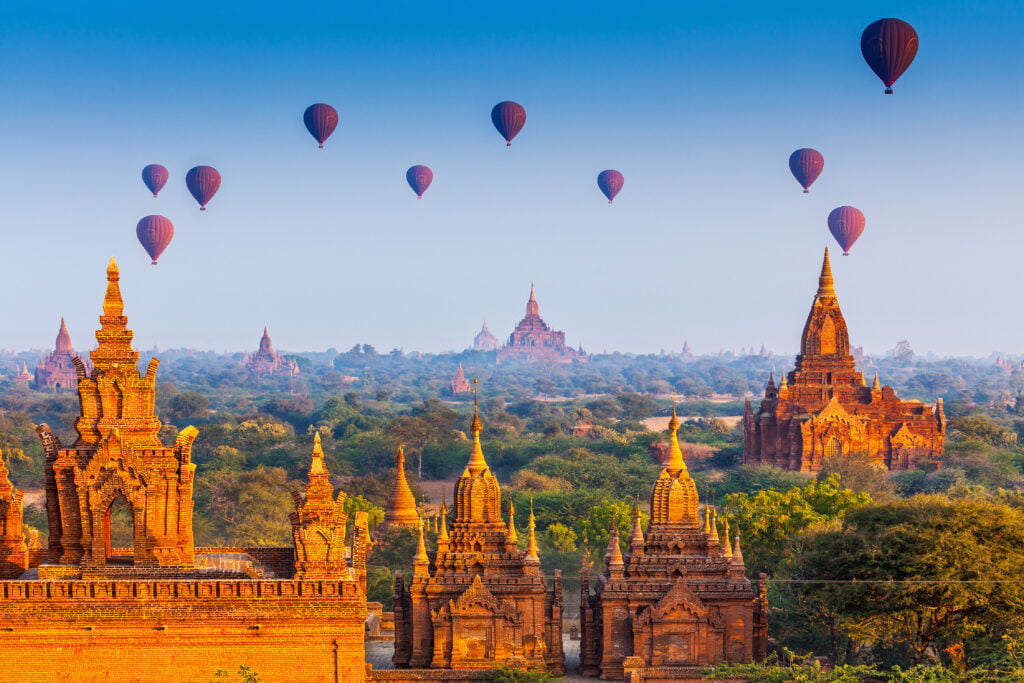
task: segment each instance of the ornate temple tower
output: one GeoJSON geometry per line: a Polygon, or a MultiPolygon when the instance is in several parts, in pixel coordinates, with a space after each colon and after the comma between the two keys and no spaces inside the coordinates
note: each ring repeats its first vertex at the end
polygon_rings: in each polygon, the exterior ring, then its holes
{"type": "Polygon", "coordinates": [[[25,362],[22,362],[18,373],[14,378],[14,382],[17,387],[28,388],[33,380],[33,375],[29,371],[25,362]]]}
{"type": "Polygon", "coordinates": [[[581,675],[622,680],[626,667],[641,668],[659,680],[684,677],[671,667],[699,666],[722,662],[740,663],[763,657],[767,642],[767,614],[762,596],[755,593],[746,575],[738,537],[731,548],[728,537],[720,539],[713,510],[707,507],[701,524],[696,484],[689,475],[677,437],[679,423],[674,411],[669,426],[671,439],[669,453],[650,495],[651,519],[646,535],[641,528],[639,507],[634,509],[634,522],[629,541],[630,552],[623,556],[617,532],[613,529],[605,559],[605,571],[597,578],[592,595],[587,567],[581,572],[581,675]]]}
{"type": "Polygon", "coordinates": [[[420,517],[417,510],[415,498],[406,478],[404,449],[400,444],[396,456],[396,476],[394,485],[386,501],[384,520],[380,530],[395,526],[413,529],[418,529],[420,525],[420,517]]]}
{"type": "Polygon", "coordinates": [[[455,376],[450,384],[450,393],[454,395],[471,392],[472,388],[464,373],[464,370],[461,362],[460,362],[455,376]]]}
{"type": "Polygon", "coordinates": [[[744,412],[745,464],[772,465],[786,469],[813,472],[820,470],[823,458],[864,454],[874,462],[891,469],[912,469],[920,458],[941,458],[946,424],[941,398],[934,408],[917,401],[900,401],[891,387],[881,385],[876,374],[872,387],[868,387],[864,375],[857,371],[851,351],[848,330],[837,299],[828,253],[826,248],[817,292],[802,333],[800,354],[796,358],[795,369],[782,377],[779,387],[771,376],[759,409],[755,414],[748,401],[744,412]]]}
{"type": "Polygon", "coordinates": [[[472,421],[473,447],[469,462],[455,486],[453,523],[449,531],[447,518],[442,515],[436,553],[427,554],[420,526],[420,545],[413,562],[413,576],[408,587],[400,576],[396,580],[395,605],[396,640],[394,661],[397,668],[486,669],[507,665],[519,668],[545,668],[559,676],[565,671],[562,647],[562,600],[560,571],[555,573],[555,588],[548,591],[540,566],[532,513],[530,518],[528,550],[519,550],[512,509],[507,525],[502,517],[500,488],[485,459],[480,442],[481,421],[477,410],[472,421]]]}
{"type": "Polygon", "coordinates": [[[75,389],[77,385],[77,372],[73,360],[77,355],[74,351],[63,316],[55,344],[55,350],[39,363],[35,372],[34,384],[37,389],[48,388],[58,391],[64,389],[75,389]]]}
{"type": "Polygon", "coordinates": [[[25,541],[23,527],[24,492],[14,488],[9,478],[9,473],[0,452],[0,579],[18,578],[28,567],[28,553],[25,541]]]}
{"type": "Polygon", "coordinates": [[[94,368],[90,376],[81,360],[75,357],[81,413],[75,423],[78,439],[67,449],[45,423],[37,427],[45,452],[46,501],[50,535],[47,564],[91,568],[104,567],[111,561],[110,510],[115,500],[122,499],[133,515],[134,535],[132,563],[137,567],[192,566],[194,561],[192,522],[192,491],[195,466],[191,462],[191,448],[198,431],[190,425],[181,431],[172,447],[163,446],[158,436],[161,423],[154,413],[157,360],[152,358],[144,375],[138,369],[139,354],[131,347],[133,333],[127,327],[116,262],[112,258],[107,270],[108,284],[97,336],[98,347],[90,353],[94,368]]]}
{"type": "Polygon", "coordinates": [[[539,314],[539,305],[535,295],[534,288],[531,284],[531,291],[526,307],[526,315],[516,326],[509,338],[507,345],[498,350],[497,361],[516,359],[539,361],[570,362],[574,360],[587,360],[586,353],[566,346],[564,332],[552,330],[539,314]]]}
{"type": "Polygon", "coordinates": [[[299,374],[299,368],[297,362],[286,358],[274,350],[267,328],[265,327],[259,344],[259,348],[254,354],[244,356],[242,362],[254,378],[261,378],[276,375],[295,376],[299,374]]]}
{"type": "Polygon", "coordinates": [[[493,351],[499,349],[499,341],[489,330],[486,322],[484,322],[481,331],[474,337],[473,349],[480,351],[493,351]]]}

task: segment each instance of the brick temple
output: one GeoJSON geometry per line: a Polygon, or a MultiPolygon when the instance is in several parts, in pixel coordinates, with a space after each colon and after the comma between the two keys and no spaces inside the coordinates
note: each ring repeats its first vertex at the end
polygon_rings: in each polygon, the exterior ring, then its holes
{"type": "Polygon", "coordinates": [[[856,368],[846,324],[837,299],[828,253],[826,248],[817,291],[801,337],[800,353],[796,358],[795,369],[782,376],[779,386],[770,376],[760,408],[755,413],[747,400],[743,419],[745,439],[744,462],[749,465],[770,465],[794,471],[818,472],[825,458],[864,454],[873,462],[892,470],[913,469],[921,459],[937,460],[942,456],[946,426],[946,420],[941,397],[934,407],[915,401],[901,401],[890,386],[882,386],[876,373],[871,387],[856,368]]]}
{"type": "Polygon", "coordinates": [[[677,437],[679,423],[674,410],[670,423],[670,450],[650,495],[650,522],[646,533],[642,531],[639,507],[635,508],[628,553],[623,554],[617,532],[613,528],[605,558],[605,567],[591,589],[589,567],[581,571],[581,675],[621,681],[628,672],[635,672],[644,680],[674,680],[694,677],[693,667],[719,663],[745,663],[764,658],[767,647],[767,605],[765,576],[756,592],[747,578],[738,535],[730,547],[728,525],[720,538],[713,508],[707,507],[701,524],[697,487],[689,474],[677,437]]]}
{"type": "Polygon", "coordinates": [[[116,263],[111,260],[91,373],[80,358],[74,357],[81,411],[75,423],[77,439],[66,447],[46,424],[37,427],[45,453],[45,488],[49,543],[45,549],[26,548],[21,530],[23,495],[12,487],[5,467],[0,470],[0,671],[15,672],[22,683],[63,681],[127,683],[168,679],[210,681],[218,670],[235,671],[244,663],[268,680],[292,683],[363,681],[367,526],[366,512],[356,513],[347,548],[343,492],[334,496],[318,438],[315,442],[305,490],[294,493],[293,547],[195,548],[192,527],[194,466],[190,450],[199,430],[186,426],[170,447],[160,441],[161,422],[154,412],[158,360],[152,359],[141,374],[124,311],[116,263]],[[123,504],[130,513],[133,541],[129,548],[111,547],[111,511],[114,504],[123,504]]]}
{"type": "Polygon", "coordinates": [[[499,341],[489,330],[486,322],[484,322],[481,330],[474,338],[473,349],[480,351],[496,351],[499,347],[499,341]]]}
{"type": "MultiPolygon", "coordinates": [[[[44,358],[38,365],[35,371],[34,386],[38,389],[48,389],[59,391],[68,389],[73,390],[77,387],[77,373],[73,360],[76,356],[63,316],[55,344],[55,350],[44,358]]],[[[90,365],[86,364],[87,371],[90,365]]]]}
{"type": "Polygon", "coordinates": [[[400,445],[396,455],[396,472],[394,485],[386,501],[384,518],[377,531],[382,533],[390,527],[401,527],[418,530],[421,520],[414,495],[406,477],[404,448],[400,445]]]}
{"type": "Polygon", "coordinates": [[[520,321],[510,335],[508,343],[499,349],[497,355],[498,362],[512,360],[544,361],[566,363],[576,360],[583,361],[589,359],[582,349],[573,349],[565,344],[565,332],[553,330],[539,315],[539,307],[532,284],[531,291],[526,307],[526,315],[520,321]]]}
{"type": "Polygon", "coordinates": [[[494,669],[505,665],[519,669],[545,669],[558,676],[565,672],[562,644],[562,595],[560,571],[555,573],[554,589],[548,589],[541,570],[532,512],[530,516],[527,550],[519,550],[512,505],[507,523],[500,512],[501,496],[498,482],[489,468],[480,444],[481,421],[477,410],[472,421],[473,447],[469,462],[455,485],[453,520],[450,532],[446,514],[442,514],[435,552],[427,553],[422,525],[410,583],[397,574],[395,590],[395,651],[393,661],[398,669],[494,669]]]}
{"type": "Polygon", "coordinates": [[[260,341],[258,350],[252,354],[244,356],[242,362],[246,367],[253,378],[263,378],[273,376],[295,376],[299,374],[299,368],[297,362],[286,358],[274,350],[267,328],[265,327],[260,341]]]}
{"type": "Polygon", "coordinates": [[[461,393],[468,393],[472,391],[472,388],[468,380],[465,375],[462,364],[460,361],[456,374],[450,383],[449,390],[451,395],[457,395],[461,393]]]}

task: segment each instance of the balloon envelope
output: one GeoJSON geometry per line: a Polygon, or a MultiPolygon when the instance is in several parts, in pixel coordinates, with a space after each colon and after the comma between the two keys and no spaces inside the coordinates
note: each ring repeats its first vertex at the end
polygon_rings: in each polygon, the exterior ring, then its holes
{"type": "Polygon", "coordinates": [[[169,173],[167,168],[159,164],[149,164],[142,171],[142,178],[145,185],[152,192],[153,197],[157,197],[160,191],[166,183],[169,177],[169,173]]]}
{"type": "Polygon", "coordinates": [[[415,165],[408,169],[406,175],[407,182],[420,199],[424,193],[433,181],[433,174],[431,169],[424,165],[415,165]]]}
{"type": "Polygon", "coordinates": [[[494,106],[491,113],[492,122],[497,130],[506,140],[508,146],[524,126],[526,119],[525,109],[518,103],[510,101],[503,101],[494,106]]]}
{"type": "Polygon", "coordinates": [[[885,94],[892,94],[892,85],[910,66],[916,55],[919,43],[917,33],[909,23],[893,18],[885,18],[870,24],[864,31],[861,38],[861,50],[865,61],[886,86],[885,94]]]}
{"type": "Polygon", "coordinates": [[[339,121],[339,115],[335,108],[327,104],[318,103],[309,106],[304,113],[304,122],[309,132],[319,144],[319,148],[323,148],[323,143],[335,130],[339,121]]]}
{"type": "Polygon", "coordinates": [[[201,210],[205,210],[207,204],[218,191],[221,181],[221,177],[218,171],[210,166],[198,166],[189,170],[186,176],[186,184],[189,191],[199,204],[201,210]]]}
{"type": "Polygon", "coordinates": [[[174,230],[173,224],[168,218],[158,215],[149,215],[141,219],[137,225],[137,238],[152,259],[152,264],[156,266],[157,260],[173,238],[174,230]]]}
{"type": "Polygon", "coordinates": [[[821,173],[824,163],[824,158],[818,151],[810,148],[802,148],[793,152],[789,159],[789,165],[791,172],[804,189],[805,194],[821,173]]]}
{"type": "Polygon", "coordinates": [[[624,177],[619,171],[610,169],[601,172],[597,178],[597,183],[600,189],[608,199],[609,204],[611,204],[624,185],[624,177]]]}
{"type": "Polygon", "coordinates": [[[848,255],[850,249],[863,232],[866,222],[864,214],[853,206],[842,206],[833,210],[828,217],[828,226],[831,233],[844,251],[844,255],[848,255]]]}

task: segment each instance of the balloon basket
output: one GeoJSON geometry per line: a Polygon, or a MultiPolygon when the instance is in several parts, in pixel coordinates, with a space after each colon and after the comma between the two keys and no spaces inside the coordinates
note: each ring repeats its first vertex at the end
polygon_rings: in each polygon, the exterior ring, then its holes
{"type": "Polygon", "coordinates": [[[804,188],[803,193],[808,194],[809,192],[809,190],[804,188]]]}
{"type": "Polygon", "coordinates": [[[151,265],[155,266],[159,264],[158,263],[156,260],[152,260],[154,261],[151,261],[151,265]]]}
{"type": "Polygon", "coordinates": [[[608,202],[609,205],[613,204],[613,202],[614,201],[610,200],[608,202]]]}
{"type": "Polygon", "coordinates": [[[844,251],[842,255],[844,256],[848,256],[849,254],[849,252],[848,251],[844,251]]]}
{"type": "Polygon", "coordinates": [[[884,94],[888,94],[889,95],[894,94],[894,92],[892,88],[887,88],[886,90],[885,88],[884,94]]]}
{"type": "Polygon", "coordinates": [[[422,198],[422,195],[418,195],[417,198],[419,200],[423,199],[422,198]]]}
{"type": "Polygon", "coordinates": [[[200,211],[205,211],[206,209],[206,207],[200,207],[200,211]]]}
{"type": "Polygon", "coordinates": [[[511,146],[511,142],[509,142],[511,141],[507,142],[506,146],[509,147],[511,146]]]}
{"type": "Polygon", "coordinates": [[[324,147],[324,145],[323,144],[319,144],[319,149],[323,149],[324,147]]]}
{"type": "Polygon", "coordinates": [[[153,198],[157,198],[159,196],[155,193],[151,196],[153,196],[153,198]]]}

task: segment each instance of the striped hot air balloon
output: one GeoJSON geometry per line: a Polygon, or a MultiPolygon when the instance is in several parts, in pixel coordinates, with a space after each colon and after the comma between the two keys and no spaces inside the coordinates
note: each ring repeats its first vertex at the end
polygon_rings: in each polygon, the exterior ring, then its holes
{"type": "Polygon", "coordinates": [[[210,166],[196,166],[188,171],[186,178],[186,184],[189,191],[199,204],[201,211],[205,211],[207,203],[212,199],[220,187],[221,177],[218,171],[210,166]]]}
{"type": "Polygon", "coordinates": [[[597,178],[597,183],[601,191],[607,198],[609,204],[612,204],[614,199],[624,185],[624,176],[618,170],[609,169],[601,172],[597,178]]]}
{"type": "Polygon", "coordinates": [[[885,94],[893,94],[892,84],[904,73],[914,60],[919,46],[918,36],[914,28],[907,22],[893,18],[885,18],[870,24],[864,31],[861,38],[861,49],[863,57],[869,66],[885,85],[885,94]]]}
{"type": "Polygon", "coordinates": [[[406,177],[408,183],[419,199],[422,199],[422,195],[429,187],[433,179],[433,173],[431,169],[424,165],[414,165],[407,170],[406,177]]]}
{"type": "Polygon", "coordinates": [[[143,168],[142,173],[142,178],[145,185],[152,193],[154,198],[156,198],[161,189],[164,187],[169,177],[169,173],[167,168],[159,164],[150,164],[143,168]]]}
{"type": "Polygon", "coordinates": [[[492,123],[498,131],[505,139],[508,147],[524,126],[526,119],[526,111],[520,104],[510,101],[503,101],[493,107],[491,114],[492,123]]]}
{"type": "Polygon", "coordinates": [[[810,187],[815,181],[823,170],[824,159],[819,151],[809,148],[802,148],[793,152],[789,159],[789,166],[793,175],[804,189],[804,193],[808,193],[810,187]]]}
{"type": "Polygon", "coordinates": [[[329,104],[317,103],[308,107],[304,113],[304,123],[310,133],[319,144],[319,148],[323,148],[323,144],[331,135],[338,125],[339,117],[337,110],[329,104]]]}
{"type": "Polygon", "coordinates": [[[866,222],[864,214],[853,206],[839,206],[829,214],[827,221],[829,229],[831,233],[843,250],[843,256],[849,255],[849,251],[863,232],[866,222]]]}
{"type": "Polygon", "coordinates": [[[137,238],[152,260],[152,265],[157,265],[157,260],[172,240],[174,233],[173,223],[166,217],[158,215],[147,215],[137,223],[137,238]]]}

